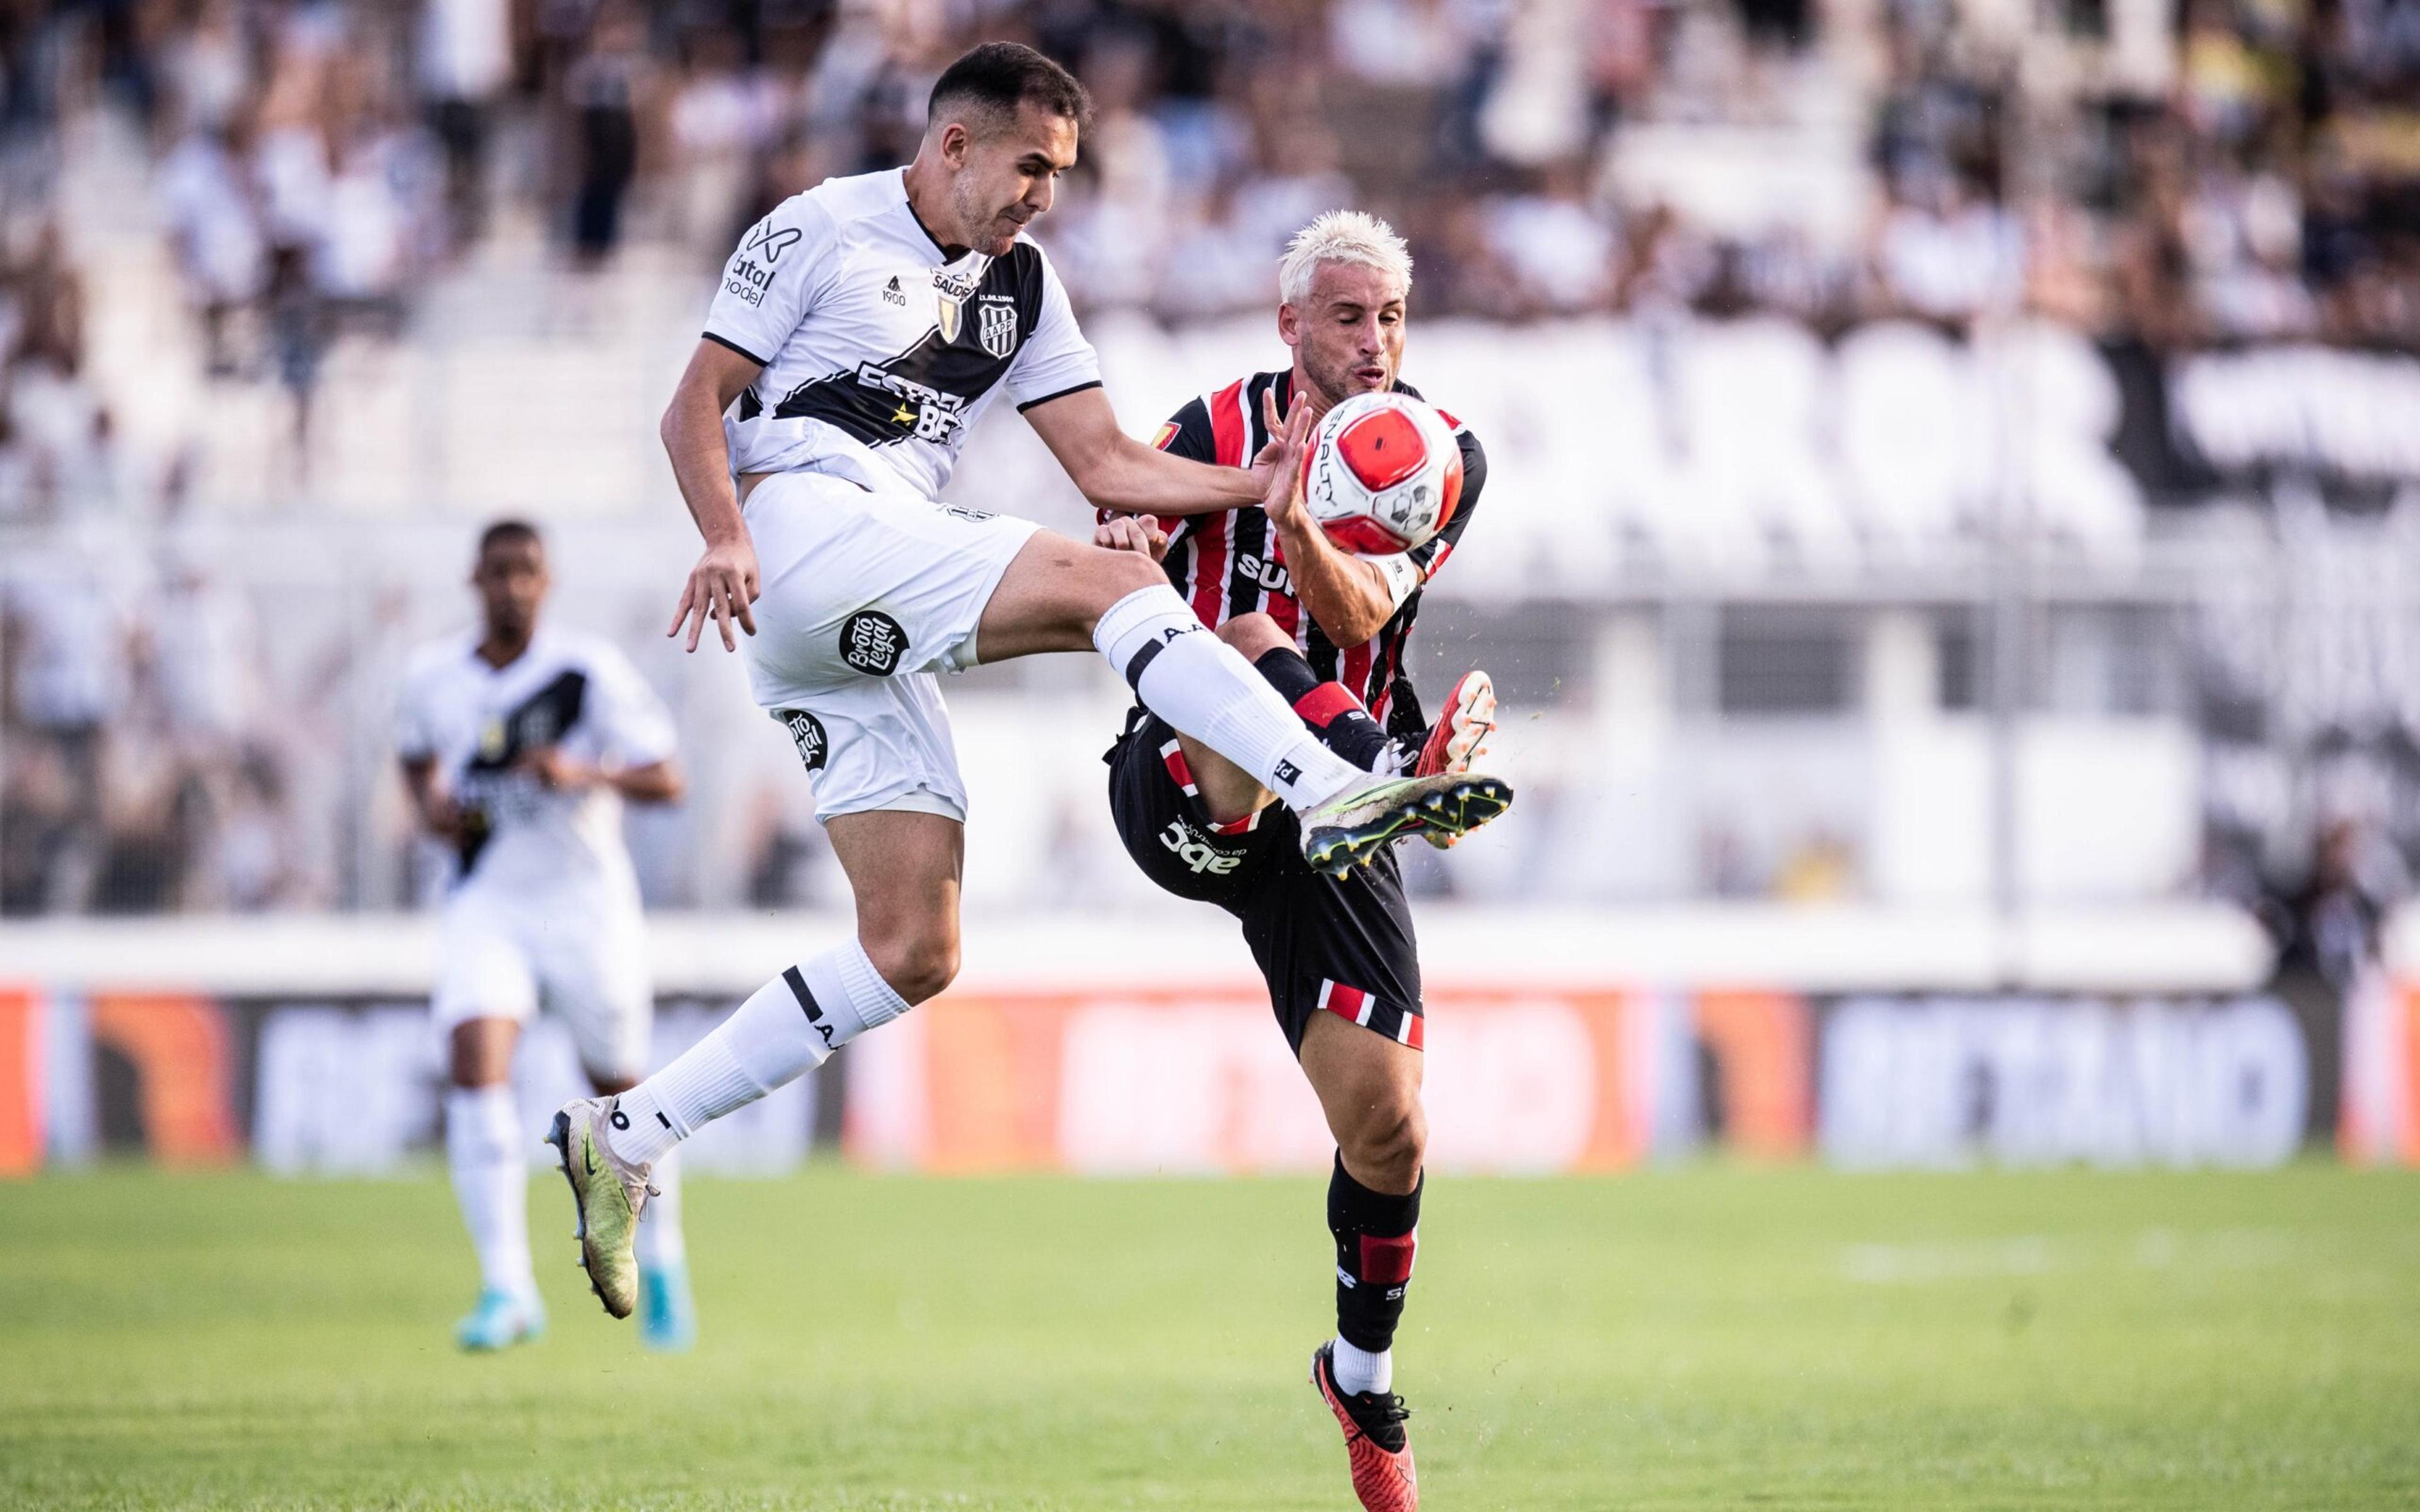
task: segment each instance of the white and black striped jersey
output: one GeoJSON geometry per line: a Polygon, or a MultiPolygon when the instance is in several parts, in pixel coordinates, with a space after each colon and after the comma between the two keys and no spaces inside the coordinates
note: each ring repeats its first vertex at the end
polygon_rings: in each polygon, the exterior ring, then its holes
{"type": "MultiPolygon", "coordinates": [[[[1277,532],[1260,507],[1159,520],[1171,538],[1165,563],[1171,583],[1211,629],[1240,614],[1264,611],[1294,635],[1306,658],[1321,676],[1340,682],[1400,739],[1424,733],[1422,716],[1404,667],[1405,646],[1418,613],[1421,589],[1455,549],[1474,512],[1486,479],[1485,455],[1467,427],[1442,409],[1463,454],[1465,474],[1459,505],[1440,534],[1412,551],[1376,560],[1396,594],[1396,612],[1369,641],[1342,649],[1332,643],[1296,599],[1277,532]]],[[[1162,450],[1216,465],[1247,467],[1269,439],[1263,424],[1263,395],[1274,384],[1280,413],[1292,401],[1291,371],[1256,374],[1185,404],[1161,428],[1155,443],[1162,450]]],[[[1419,398],[1418,391],[1399,381],[1394,391],[1419,398]]]]}
{"type": "Polygon", "coordinates": [[[1100,383],[1098,359],[1077,324],[1066,293],[1040,247],[1024,235],[1000,258],[969,250],[953,258],[927,232],[908,203],[902,169],[825,181],[785,201],[744,234],[712,301],[704,334],[764,368],[724,418],[733,471],[823,471],[879,491],[904,486],[929,499],[943,489],[971,425],[1003,387],[1022,409],[1100,383]]]}
{"type": "Polygon", "coordinates": [[[499,669],[479,655],[477,632],[454,636],[416,653],[407,672],[397,712],[396,751],[404,761],[432,760],[464,817],[455,878],[534,901],[560,895],[559,888],[606,886],[635,898],[636,883],[621,829],[622,799],[603,784],[574,793],[551,790],[518,765],[530,750],[554,745],[582,763],[619,768],[644,766],[673,757],[677,744],[673,721],[662,702],[618,650],[598,639],[541,629],[520,656],[499,669]]]}

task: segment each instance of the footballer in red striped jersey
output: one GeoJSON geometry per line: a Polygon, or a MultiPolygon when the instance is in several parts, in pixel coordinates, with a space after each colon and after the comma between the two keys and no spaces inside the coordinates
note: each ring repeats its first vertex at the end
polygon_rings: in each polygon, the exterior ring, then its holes
{"type": "MultiPolygon", "coordinates": [[[[1290,813],[1247,774],[1139,707],[1109,757],[1112,814],[1127,850],[1163,889],[1233,912],[1267,981],[1275,1012],[1322,1104],[1338,1145],[1326,1215],[1336,1249],[1338,1333],[1313,1354],[1311,1381],[1345,1435],[1352,1486],[1370,1512],[1411,1512],[1419,1502],[1403,1398],[1392,1391],[1391,1348],[1411,1274],[1423,1176],[1426,1125],[1419,1100],[1423,1026],[1419,966],[1407,901],[1391,850],[1342,879],[1324,876],[1302,861],[1290,813]]],[[[1203,624],[1253,662],[1332,750],[1369,769],[1466,771],[1495,725],[1494,693],[1483,671],[1465,674],[1433,724],[1423,717],[1404,663],[1421,590],[1464,537],[1486,477],[1479,442],[1449,415],[1465,467],[1460,504],[1440,534],[1412,551],[1379,558],[1352,554],[1325,536],[1302,501],[1298,472],[1271,476],[1263,506],[1167,519],[1104,515],[1096,543],[1156,555],[1203,624]]],[[[1333,212],[1297,235],[1280,269],[1280,333],[1295,354],[1289,368],[1249,376],[1185,405],[1158,434],[1161,449],[1217,465],[1249,468],[1283,437],[1297,445],[1326,409],[1357,393],[1412,391],[1399,379],[1411,268],[1404,245],[1383,223],[1359,212],[1333,212]]],[[[1489,816],[1460,814],[1457,831],[1489,816]]]]}

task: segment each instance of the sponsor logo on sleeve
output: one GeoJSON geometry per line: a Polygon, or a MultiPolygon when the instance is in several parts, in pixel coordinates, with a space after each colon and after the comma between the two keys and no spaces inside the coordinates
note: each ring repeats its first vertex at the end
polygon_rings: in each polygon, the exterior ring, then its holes
{"type": "Polygon", "coordinates": [[[772,268],[745,255],[737,259],[726,275],[724,288],[726,292],[752,307],[759,307],[773,277],[772,268]]]}
{"type": "Polygon", "coordinates": [[[742,245],[744,251],[762,257],[768,265],[777,263],[782,255],[801,239],[802,233],[798,228],[776,228],[769,220],[758,224],[742,245]]]}

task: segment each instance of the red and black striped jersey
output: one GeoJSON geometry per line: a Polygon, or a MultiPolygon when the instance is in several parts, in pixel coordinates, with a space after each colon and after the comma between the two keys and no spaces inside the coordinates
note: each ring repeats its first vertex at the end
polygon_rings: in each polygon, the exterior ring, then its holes
{"type": "MultiPolygon", "coordinates": [[[[1400,739],[1423,733],[1425,721],[1404,668],[1406,643],[1419,611],[1421,589],[1416,586],[1376,635],[1360,646],[1335,646],[1295,598],[1278,534],[1262,509],[1248,506],[1230,512],[1160,519],[1171,539],[1165,564],[1171,582],[1209,628],[1247,612],[1266,612],[1291,633],[1318,675],[1342,683],[1400,739]]],[[[1280,413],[1292,400],[1291,372],[1258,373],[1185,404],[1161,428],[1155,442],[1159,448],[1201,462],[1247,467],[1269,440],[1263,422],[1264,394],[1274,383],[1280,413]]],[[[1465,475],[1458,508],[1440,534],[1406,555],[1425,584],[1456,548],[1475,509],[1487,474],[1484,453],[1466,426],[1443,410],[1462,451],[1465,475]]],[[[1418,392],[1398,380],[1394,391],[1418,398],[1418,392]]]]}

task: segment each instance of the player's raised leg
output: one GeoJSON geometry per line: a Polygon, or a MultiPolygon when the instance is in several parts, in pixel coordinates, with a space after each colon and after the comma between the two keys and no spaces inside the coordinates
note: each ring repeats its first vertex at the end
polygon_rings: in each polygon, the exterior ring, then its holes
{"type": "Polygon", "coordinates": [[[475,1307],[457,1324],[457,1342],[465,1350],[488,1352],[541,1336],[546,1321],[532,1269],[526,1209],[527,1136],[522,1131],[508,1074],[520,1024],[509,1016],[475,1016],[455,1024],[448,1036],[449,1085],[445,1099],[445,1139],[449,1178],[479,1262],[483,1288],[475,1307]]]}
{"type": "Polygon", "coordinates": [[[846,943],[783,970],[681,1057],[625,1094],[574,1103],[558,1113],[550,1138],[561,1152],[580,1216],[583,1265],[609,1313],[628,1318],[640,1299],[640,1262],[635,1247],[644,1211],[657,1196],[653,1168],[682,1140],[706,1124],[761,1098],[822,1063],[835,1049],[942,991],[958,969],[958,891],[963,866],[963,825],[933,812],[887,810],[834,815],[827,832],[853,890],[857,931],[846,943]]]}
{"type": "Polygon", "coordinates": [[[975,644],[982,662],[1093,644],[1117,668],[1144,705],[1176,730],[1216,751],[1299,812],[1305,855],[1321,870],[1336,874],[1360,864],[1393,837],[1427,825],[1456,833],[1502,812],[1512,790],[1498,779],[1459,773],[1407,779],[1365,771],[1327,749],[1242,656],[1207,630],[1150,558],[1036,532],[1013,561],[984,609],[975,644]]]}
{"type": "MultiPolygon", "coordinates": [[[[1485,671],[1472,671],[1457,683],[1442,714],[1418,750],[1408,750],[1391,737],[1359,700],[1341,683],[1321,678],[1298,650],[1294,640],[1270,615],[1256,612],[1232,618],[1216,631],[1220,640],[1238,652],[1291,706],[1314,737],[1342,759],[1364,770],[1425,776],[1466,773],[1483,753],[1497,717],[1492,684],[1485,671]]],[[[1216,823],[1229,823],[1268,805],[1276,796],[1227,759],[1180,733],[1178,737],[1204,809],[1216,823]]],[[[1423,834],[1449,845],[1455,835],[1423,826],[1423,834]]]]}
{"type": "Polygon", "coordinates": [[[1311,1378],[1344,1431],[1354,1489],[1368,1512],[1411,1512],[1419,1501],[1403,1397],[1392,1391],[1392,1342],[1403,1314],[1415,1256],[1427,1132],[1419,1097],[1422,1052],[1330,1011],[1311,1013],[1300,1044],[1300,1062],[1319,1099],[1338,1147],[1326,1204],[1336,1257],[1338,1334],[1313,1354],[1311,1378]]]}

